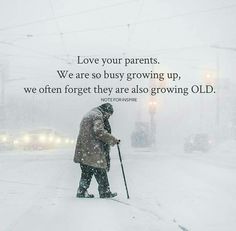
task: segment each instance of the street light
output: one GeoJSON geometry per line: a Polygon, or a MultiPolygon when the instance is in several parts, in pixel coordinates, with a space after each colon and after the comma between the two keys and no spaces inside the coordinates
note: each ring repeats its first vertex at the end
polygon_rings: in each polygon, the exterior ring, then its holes
{"type": "Polygon", "coordinates": [[[157,102],[152,100],[153,101],[149,101],[149,112],[152,116],[153,115],[156,113],[157,106],[157,102]]]}
{"type": "Polygon", "coordinates": [[[150,122],[150,130],[151,140],[151,144],[155,146],[156,142],[156,126],[155,115],[157,111],[158,107],[158,100],[155,96],[155,98],[151,98],[149,101],[148,108],[149,106],[150,122]]]}
{"type": "Polygon", "coordinates": [[[205,71],[202,77],[202,80],[204,84],[208,85],[212,85],[212,86],[216,84],[216,71],[210,70],[206,70],[208,71],[205,71]]]}
{"type": "MultiPolygon", "coordinates": [[[[148,104],[149,113],[150,117],[150,131],[151,139],[151,143],[155,148],[156,142],[156,122],[155,117],[158,107],[159,109],[160,103],[160,98],[154,97],[152,96],[149,101],[148,104]]],[[[150,79],[149,83],[150,87],[166,87],[167,83],[166,77],[162,79],[150,79]]],[[[167,73],[167,68],[163,66],[157,65],[152,65],[152,72],[155,73],[167,73]]]]}

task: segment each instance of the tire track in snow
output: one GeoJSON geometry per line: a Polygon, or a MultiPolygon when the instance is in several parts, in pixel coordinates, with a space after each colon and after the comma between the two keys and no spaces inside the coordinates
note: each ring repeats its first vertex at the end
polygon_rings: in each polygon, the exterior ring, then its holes
{"type": "MultiPolygon", "coordinates": [[[[135,205],[131,203],[122,201],[118,199],[114,198],[111,198],[110,200],[120,203],[124,205],[129,206],[133,208],[142,212],[147,213],[151,215],[160,220],[165,221],[163,222],[167,222],[169,221],[167,221],[155,212],[150,209],[149,209],[135,205]]],[[[191,231],[182,225],[178,224],[176,220],[174,219],[172,219],[172,222],[171,219],[166,219],[168,220],[170,220],[169,222],[172,223],[170,222],[176,223],[177,227],[181,229],[183,231],[191,231]]],[[[158,205],[161,207],[159,203],[158,205]]]]}

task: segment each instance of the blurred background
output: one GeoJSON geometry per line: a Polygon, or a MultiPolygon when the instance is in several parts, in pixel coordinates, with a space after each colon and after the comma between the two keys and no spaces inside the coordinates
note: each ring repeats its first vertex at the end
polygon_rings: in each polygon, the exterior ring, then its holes
{"type": "Polygon", "coordinates": [[[79,124],[84,114],[92,108],[101,104],[101,96],[89,95],[80,96],[67,94],[59,95],[36,94],[30,95],[24,93],[23,87],[42,87],[47,84],[57,87],[62,87],[68,84],[75,87],[92,86],[97,84],[114,86],[134,86],[138,84],[144,87],[181,86],[186,87],[196,84],[211,84],[216,90],[216,94],[197,94],[186,96],[179,94],[150,96],[146,94],[131,95],[139,100],[135,103],[113,103],[115,112],[111,119],[113,133],[122,140],[123,144],[128,147],[154,149],[156,150],[179,146],[187,152],[198,150],[206,152],[214,145],[226,140],[236,139],[236,110],[235,79],[236,41],[235,20],[236,4],[234,0],[187,0],[176,1],[172,0],[112,0],[91,0],[87,1],[73,0],[64,1],[46,0],[1,0],[0,15],[0,149],[10,149],[39,150],[52,148],[73,147],[79,130],[79,124]],[[161,65],[136,65],[125,68],[121,66],[108,67],[108,71],[127,72],[178,72],[182,78],[179,83],[142,80],[134,80],[129,82],[113,80],[90,81],[59,79],[56,70],[67,69],[76,72],[97,72],[99,67],[92,65],[76,65],[78,55],[82,57],[157,57],[161,65]]]}

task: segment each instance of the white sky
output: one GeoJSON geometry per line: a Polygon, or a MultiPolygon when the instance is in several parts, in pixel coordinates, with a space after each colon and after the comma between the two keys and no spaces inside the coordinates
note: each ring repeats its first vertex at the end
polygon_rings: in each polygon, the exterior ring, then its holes
{"type": "MultiPolygon", "coordinates": [[[[97,57],[106,56],[128,57],[139,56],[151,56],[160,58],[162,68],[178,72],[183,76],[182,84],[192,81],[198,82],[207,70],[216,71],[218,57],[220,61],[220,74],[221,80],[234,81],[236,51],[236,32],[235,28],[236,14],[236,2],[232,0],[145,0],[124,0],[120,1],[98,0],[83,1],[79,0],[43,0],[39,1],[33,0],[0,0],[0,60],[1,70],[7,79],[25,79],[6,83],[6,94],[19,96],[23,94],[22,87],[28,85],[38,85],[49,82],[58,82],[58,78],[55,70],[65,68],[77,71],[86,70],[92,71],[95,67],[80,67],[75,64],[77,55],[97,57]],[[211,48],[217,46],[223,49],[211,48]]],[[[174,102],[164,107],[162,116],[177,112],[179,102],[178,98],[173,97],[167,102],[174,102]]],[[[100,101],[93,102],[93,98],[89,101],[87,97],[83,103],[80,98],[74,99],[74,102],[69,102],[64,96],[65,102],[64,107],[77,103],[88,105],[86,109],[100,101]]],[[[181,99],[181,105],[189,104],[192,108],[192,102],[181,99]]],[[[209,105],[212,105],[212,99],[208,99],[209,105]]],[[[124,112],[127,108],[126,105],[122,105],[124,112]]]]}

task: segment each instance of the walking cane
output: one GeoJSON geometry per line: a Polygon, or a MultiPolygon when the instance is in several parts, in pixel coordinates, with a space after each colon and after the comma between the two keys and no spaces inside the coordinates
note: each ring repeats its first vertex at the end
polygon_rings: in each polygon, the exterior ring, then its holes
{"type": "Polygon", "coordinates": [[[127,199],[129,199],[129,196],[127,184],[124,171],[123,164],[120,151],[119,144],[118,142],[117,144],[118,152],[121,165],[122,172],[125,185],[127,195],[127,199]]]}

